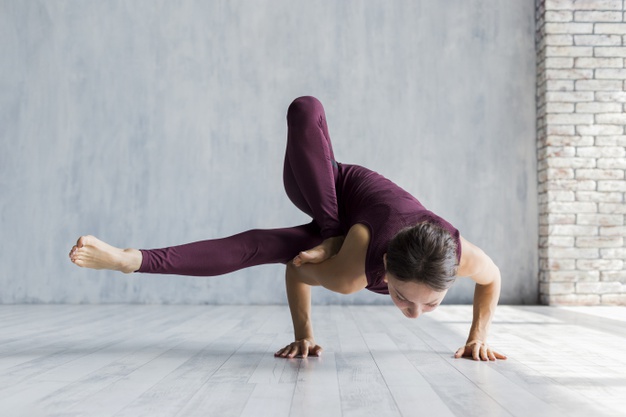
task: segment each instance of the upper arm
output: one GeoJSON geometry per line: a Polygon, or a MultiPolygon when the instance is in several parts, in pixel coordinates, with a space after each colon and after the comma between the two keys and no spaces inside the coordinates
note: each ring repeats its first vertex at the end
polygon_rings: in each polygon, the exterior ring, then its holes
{"type": "Polygon", "coordinates": [[[367,280],[365,271],[365,267],[367,251],[370,239],[370,232],[368,228],[361,224],[356,224],[350,228],[337,255],[319,264],[310,266],[317,269],[316,273],[318,282],[327,289],[344,294],[352,293],[364,289],[367,285],[367,280]]]}
{"type": "Polygon", "coordinates": [[[492,260],[482,249],[460,236],[462,248],[460,264],[457,273],[458,276],[468,276],[478,284],[487,285],[494,281],[499,274],[499,269],[492,260]]]}

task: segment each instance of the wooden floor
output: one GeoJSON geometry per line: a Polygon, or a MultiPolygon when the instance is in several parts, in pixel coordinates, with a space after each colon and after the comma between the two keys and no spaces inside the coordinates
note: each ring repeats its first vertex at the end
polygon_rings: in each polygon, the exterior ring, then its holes
{"type": "Polygon", "coordinates": [[[452,353],[465,342],[471,318],[471,306],[444,306],[416,320],[405,319],[395,307],[363,306],[314,306],[317,341],[326,348],[322,358],[284,360],[273,357],[273,352],[292,340],[287,306],[70,305],[0,305],[0,416],[74,416],[87,417],[236,416],[377,416],[536,416],[626,416],[626,307],[557,308],[500,306],[492,329],[491,344],[509,356],[509,360],[491,363],[452,358],[452,353]]]}

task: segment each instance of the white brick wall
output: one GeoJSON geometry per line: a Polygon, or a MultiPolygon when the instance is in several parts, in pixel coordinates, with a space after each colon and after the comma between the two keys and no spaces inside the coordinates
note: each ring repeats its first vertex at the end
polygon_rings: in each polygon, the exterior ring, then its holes
{"type": "Polygon", "coordinates": [[[626,0],[536,0],[537,92],[537,128],[539,211],[539,246],[540,295],[542,303],[555,305],[626,304],[626,30],[626,0]]]}

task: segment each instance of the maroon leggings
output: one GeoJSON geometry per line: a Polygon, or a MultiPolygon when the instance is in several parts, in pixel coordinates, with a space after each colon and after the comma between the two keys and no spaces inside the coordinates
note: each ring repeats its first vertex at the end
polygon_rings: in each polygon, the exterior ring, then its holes
{"type": "Polygon", "coordinates": [[[141,250],[143,257],[140,269],[135,272],[203,276],[214,276],[261,264],[280,263],[286,264],[300,252],[320,244],[324,239],[342,234],[339,222],[338,207],[335,185],[339,172],[337,163],[334,158],[323,106],[315,97],[304,96],[296,99],[290,104],[287,113],[288,134],[283,179],[286,192],[291,201],[301,210],[313,218],[311,223],[295,227],[276,229],[254,229],[225,238],[200,241],[161,249],[141,250]]]}

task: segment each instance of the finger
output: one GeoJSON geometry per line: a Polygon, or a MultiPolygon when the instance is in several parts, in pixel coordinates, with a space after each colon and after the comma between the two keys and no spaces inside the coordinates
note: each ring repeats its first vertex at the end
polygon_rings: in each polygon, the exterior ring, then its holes
{"type": "Polygon", "coordinates": [[[281,349],[281,356],[284,357],[289,353],[289,348],[290,350],[291,345],[288,345],[281,349]]]}
{"type": "Polygon", "coordinates": [[[507,356],[506,356],[495,351],[494,350],[494,354],[497,359],[501,359],[506,360],[507,358],[507,356]]]}
{"type": "Polygon", "coordinates": [[[309,348],[308,344],[309,343],[303,342],[301,346],[301,354],[303,358],[305,358],[307,357],[309,352],[309,348]]]}
{"type": "Polygon", "coordinates": [[[490,349],[489,348],[488,353],[489,360],[494,361],[496,360],[496,358],[493,351],[490,349]]]}
{"type": "Polygon", "coordinates": [[[322,347],[318,345],[317,345],[313,348],[312,353],[313,355],[317,356],[321,356],[322,351],[323,351],[322,347]]]}
{"type": "Polygon", "coordinates": [[[291,358],[297,355],[298,351],[298,346],[294,344],[289,351],[289,352],[287,356],[291,358]]]}
{"type": "Polygon", "coordinates": [[[472,356],[474,360],[480,360],[479,355],[480,347],[477,343],[476,345],[474,345],[472,352],[472,356]]]}
{"type": "Polygon", "coordinates": [[[454,357],[456,358],[461,358],[465,350],[465,346],[460,348],[455,352],[454,357]]]}
{"type": "Polygon", "coordinates": [[[483,360],[488,361],[487,346],[483,345],[480,350],[480,354],[481,360],[483,360]]]}

